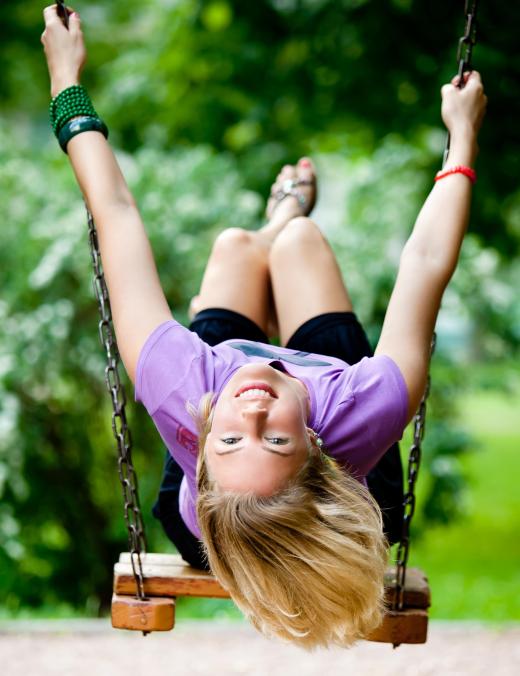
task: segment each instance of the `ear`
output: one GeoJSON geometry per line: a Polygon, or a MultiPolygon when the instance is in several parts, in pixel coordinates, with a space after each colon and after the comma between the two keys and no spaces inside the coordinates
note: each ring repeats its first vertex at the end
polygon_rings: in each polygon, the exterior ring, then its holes
{"type": "Polygon", "coordinates": [[[305,427],[308,435],[309,441],[313,449],[317,452],[321,452],[323,446],[323,442],[316,432],[309,427],[305,427]]]}

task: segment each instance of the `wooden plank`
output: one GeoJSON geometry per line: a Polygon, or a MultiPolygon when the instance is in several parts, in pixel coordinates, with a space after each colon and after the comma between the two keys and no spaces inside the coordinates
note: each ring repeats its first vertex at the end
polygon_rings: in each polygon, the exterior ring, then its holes
{"type": "MultiPolygon", "coordinates": [[[[404,606],[408,608],[428,608],[431,604],[431,595],[428,580],[423,571],[417,568],[408,568],[406,572],[404,599],[404,606]]],[[[386,590],[385,597],[388,605],[392,604],[394,597],[394,591],[396,578],[395,567],[391,567],[387,569],[384,580],[386,590]]]]}
{"type": "MultiPolygon", "coordinates": [[[[222,598],[229,598],[228,592],[224,590],[218,581],[209,573],[192,568],[179,557],[172,563],[163,562],[150,564],[144,556],[142,560],[144,580],[144,590],[146,595],[168,597],[184,596],[222,598]]],[[[114,593],[121,595],[135,595],[136,589],[131,563],[117,563],[114,568],[114,593]]]]}
{"type": "MultiPolygon", "coordinates": [[[[167,565],[180,565],[186,567],[188,565],[179,554],[146,553],[141,555],[141,560],[144,565],[152,565],[156,566],[167,565]]],[[[131,556],[129,552],[124,552],[120,554],[119,563],[131,564],[131,556]]]]}
{"type": "Polygon", "coordinates": [[[142,600],[129,596],[119,596],[114,594],[112,598],[111,612],[112,624],[114,628],[143,631],[147,632],[156,631],[168,631],[174,628],[175,614],[175,601],[171,598],[150,598],[142,600]]]}
{"type": "MultiPolygon", "coordinates": [[[[221,598],[229,598],[229,594],[223,589],[218,581],[210,574],[190,567],[179,556],[173,555],[147,554],[142,557],[143,572],[145,577],[145,593],[150,596],[160,596],[164,597],[187,596],[221,598]]],[[[404,600],[405,607],[420,608],[428,608],[430,604],[430,592],[427,579],[423,572],[416,568],[412,568],[407,570],[404,600]]],[[[124,595],[135,595],[135,583],[130,562],[129,554],[123,554],[114,569],[114,593],[124,595]]],[[[385,577],[386,594],[387,602],[390,606],[393,597],[393,586],[395,582],[395,568],[389,568],[385,577]]]]}
{"type": "Polygon", "coordinates": [[[365,639],[376,642],[390,643],[396,646],[402,644],[421,644],[425,643],[427,639],[428,617],[427,611],[423,609],[412,608],[397,612],[388,611],[381,625],[365,639]]]}

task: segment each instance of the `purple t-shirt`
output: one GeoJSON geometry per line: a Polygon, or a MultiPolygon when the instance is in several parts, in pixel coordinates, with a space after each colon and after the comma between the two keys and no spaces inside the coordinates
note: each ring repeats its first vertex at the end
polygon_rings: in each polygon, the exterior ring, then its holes
{"type": "Polygon", "coordinates": [[[310,398],[310,415],[307,423],[323,440],[328,454],[361,480],[393,443],[401,438],[406,423],[408,400],[406,385],[398,368],[391,358],[382,355],[363,359],[355,365],[349,365],[339,359],[243,340],[229,340],[212,347],[203,342],[198,336],[172,319],[156,328],[147,340],[139,357],[135,386],[136,400],[144,404],[170,452],[185,473],[180,492],[180,513],[189,530],[200,539],[195,509],[197,494],[196,478],[197,440],[195,422],[185,408],[188,401],[197,406],[202,396],[208,392],[219,394],[237,369],[250,362],[274,363],[288,374],[301,380],[307,387],[310,398]]]}

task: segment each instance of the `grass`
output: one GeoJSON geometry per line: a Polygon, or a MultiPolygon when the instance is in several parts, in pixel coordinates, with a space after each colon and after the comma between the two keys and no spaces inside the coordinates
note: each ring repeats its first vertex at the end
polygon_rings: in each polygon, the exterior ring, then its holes
{"type": "Polygon", "coordinates": [[[520,492],[518,488],[520,473],[520,425],[518,421],[520,406],[520,396],[499,393],[495,390],[475,393],[460,403],[460,415],[474,436],[478,449],[462,460],[469,486],[469,512],[466,518],[447,527],[433,529],[413,547],[410,564],[421,566],[429,575],[433,599],[431,617],[446,619],[477,619],[493,621],[520,620],[520,540],[519,536],[520,516],[520,492]]]}

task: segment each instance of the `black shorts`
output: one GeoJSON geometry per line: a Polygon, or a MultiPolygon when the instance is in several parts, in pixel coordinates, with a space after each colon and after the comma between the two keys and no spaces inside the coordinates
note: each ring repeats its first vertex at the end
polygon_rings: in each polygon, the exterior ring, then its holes
{"type": "MultiPolygon", "coordinates": [[[[353,312],[335,312],[318,315],[304,323],[291,337],[286,346],[291,349],[339,358],[350,364],[356,363],[366,356],[372,356],[372,350],[362,327],[353,312]]],[[[198,568],[206,567],[200,543],[184,524],[179,511],[179,492],[183,474],[182,470],[167,451],[163,477],[158,499],[152,512],[161,522],[166,533],[186,561],[198,568]]],[[[369,489],[381,508],[383,515],[385,532],[390,543],[398,541],[401,533],[403,514],[403,483],[402,468],[398,444],[394,444],[385,454],[366,477],[369,489]]],[[[252,321],[243,315],[229,310],[216,308],[204,310],[196,315],[189,328],[208,344],[212,346],[230,339],[243,339],[269,344],[268,336],[252,321]]]]}

